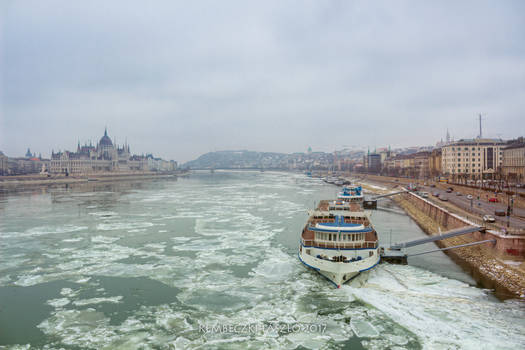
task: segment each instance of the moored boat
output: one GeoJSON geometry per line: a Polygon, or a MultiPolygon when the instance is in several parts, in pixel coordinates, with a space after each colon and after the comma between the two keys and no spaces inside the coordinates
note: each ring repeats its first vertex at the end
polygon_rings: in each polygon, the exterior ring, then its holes
{"type": "Polygon", "coordinates": [[[362,272],[369,270],[378,264],[380,259],[377,234],[370,221],[368,214],[362,211],[360,204],[341,200],[331,201],[323,200],[315,210],[311,212],[307,223],[302,232],[300,241],[299,258],[305,265],[317,271],[339,287],[362,272]]]}
{"type": "Polygon", "coordinates": [[[363,198],[362,187],[360,186],[346,186],[342,188],[342,189],[338,194],[338,199],[348,202],[354,202],[359,203],[363,202],[363,198]]]}

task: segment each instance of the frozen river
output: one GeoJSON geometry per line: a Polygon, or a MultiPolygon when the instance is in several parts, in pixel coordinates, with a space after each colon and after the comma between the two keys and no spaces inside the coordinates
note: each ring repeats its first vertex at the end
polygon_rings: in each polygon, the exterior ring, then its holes
{"type": "MultiPolygon", "coordinates": [[[[107,184],[91,183],[79,186],[29,190],[2,194],[0,198],[0,348],[73,349],[203,349],[303,349],[525,349],[525,304],[515,300],[499,301],[487,290],[482,289],[443,253],[435,253],[413,258],[407,266],[383,264],[339,289],[299,262],[297,255],[299,234],[307,218],[307,211],[316,201],[334,197],[337,188],[300,174],[262,172],[218,172],[197,174],[182,179],[107,184]]],[[[388,200],[371,218],[383,242],[398,241],[420,237],[425,235],[413,221],[388,200]]]]}

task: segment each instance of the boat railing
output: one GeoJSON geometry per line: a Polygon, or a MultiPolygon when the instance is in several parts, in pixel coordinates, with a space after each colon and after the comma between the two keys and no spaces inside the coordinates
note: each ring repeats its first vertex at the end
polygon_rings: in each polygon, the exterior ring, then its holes
{"type": "Polygon", "coordinates": [[[323,248],[347,249],[356,249],[377,248],[377,242],[368,242],[368,241],[356,243],[344,242],[321,242],[313,240],[306,240],[301,238],[301,243],[305,246],[309,246],[323,248]]]}

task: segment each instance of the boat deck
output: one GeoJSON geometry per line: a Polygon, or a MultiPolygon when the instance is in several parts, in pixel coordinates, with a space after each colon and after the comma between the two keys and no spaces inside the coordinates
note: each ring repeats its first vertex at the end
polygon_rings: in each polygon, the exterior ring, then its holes
{"type": "Polygon", "coordinates": [[[337,248],[348,249],[371,248],[376,248],[378,243],[376,231],[370,231],[365,234],[365,241],[360,243],[346,242],[316,242],[314,239],[314,232],[309,230],[305,227],[303,231],[301,236],[303,245],[308,246],[315,246],[323,248],[337,248]]]}
{"type": "MultiPolygon", "coordinates": [[[[321,211],[328,211],[329,209],[329,204],[334,201],[325,200],[321,200],[319,204],[317,209],[321,211]]],[[[349,205],[350,209],[350,211],[354,212],[358,212],[362,211],[361,205],[358,203],[353,203],[345,202],[345,204],[349,205]]]]}
{"type": "MultiPolygon", "coordinates": [[[[301,235],[303,245],[308,246],[315,246],[325,248],[341,248],[345,249],[372,248],[376,248],[378,243],[377,234],[375,230],[365,233],[365,238],[364,242],[319,242],[315,241],[315,233],[307,228],[311,225],[314,225],[318,223],[333,223],[336,218],[328,218],[310,218],[301,235]]],[[[363,217],[359,218],[355,217],[344,217],[344,223],[362,224],[366,227],[370,227],[370,222],[367,217],[363,217]]],[[[317,210],[324,211],[328,211],[329,205],[332,201],[322,200],[319,204],[317,210]]],[[[351,212],[361,212],[362,210],[360,204],[356,203],[349,203],[351,212]]]]}

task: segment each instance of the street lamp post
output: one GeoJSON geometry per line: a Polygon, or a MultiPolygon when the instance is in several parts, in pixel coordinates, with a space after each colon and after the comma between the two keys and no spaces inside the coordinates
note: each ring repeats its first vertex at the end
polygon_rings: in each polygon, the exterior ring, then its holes
{"type": "Polygon", "coordinates": [[[507,227],[511,226],[510,225],[510,211],[511,213],[510,204],[510,195],[507,195],[507,204],[508,204],[506,212],[507,216],[507,227]]]}

